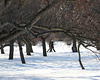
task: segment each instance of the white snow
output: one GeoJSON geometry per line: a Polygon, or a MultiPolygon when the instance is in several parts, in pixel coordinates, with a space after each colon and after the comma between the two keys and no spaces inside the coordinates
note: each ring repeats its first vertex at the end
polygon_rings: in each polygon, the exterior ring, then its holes
{"type": "MultiPolygon", "coordinates": [[[[33,51],[35,52],[30,54],[32,54],[31,56],[27,56],[25,51],[25,46],[23,46],[23,48],[26,64],[22,64],[20,59],[19,52],[19,48],[15,46],[14,49],[14,59],[12,60],[8,60],[9,54],[9,47],[5,47],[4,49],[6,54],[0,54],[0,80],[100,80],[100,62],[93,53],[87,50],[82,47],[81,46],[81,51],[82,61],[85,68],[85,70],[82,70],[79,64],[78,59],[78,54],[76,53],[72,53],[71,48],[71,46],[67,46],[65,43],[61,42],[55,42],[55,48],[56,52],[52,52],[47,54],[48,55],[47,57],[43,57],[42,51],[42,47],[38,45],[37,46],[33,46],[33,51]]],[[[47,49],[48,49],[48,45],[46,44],[47,45],[47,49]]],[[[95,50],[94,48],[91,50],[95,50]]],[[[98,56],[100,56],[99,54],[98,56]]]]}

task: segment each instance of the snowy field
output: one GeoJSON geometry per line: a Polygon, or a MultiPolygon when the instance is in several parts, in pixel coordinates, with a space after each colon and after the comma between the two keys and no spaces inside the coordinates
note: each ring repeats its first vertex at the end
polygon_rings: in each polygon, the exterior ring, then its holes
{"type": "MultiPolygon", "coordinates": [[[[5,47],[4,49],[6,54],[0,54],[0,80],[100,80],[100,62],[96,57],[94,54],[87,50],[82,47],[81,46],[81,51],[82,61],[85,68],[85,70],[82,70],[79,64],[78,59],[78,54],[76,53],[72,53],[71,48],[71,46],[66,46],[66,44],[61,42],[56,42],[55,44],[55,48],[56,52],[54,53],[55,52],[48,53],[48,55],[47,57],[43,57],[42,51],[42,47],[38,45],[37,46],[33,46],[33,51],[35,52],[30,54],[32,54],[31,56],[27,56],[25,50],[25,46],[23,46],[24,56],[25,56],[26,64],[22,64],[19,55],[19,48],[17,47],[13,47],[15,48],[14,53],[14,60],[8,60],[9,51],[9,47],[5,47]]],[[[47,44],[47,48],[48,50],[48,46],[47,44]]]]}

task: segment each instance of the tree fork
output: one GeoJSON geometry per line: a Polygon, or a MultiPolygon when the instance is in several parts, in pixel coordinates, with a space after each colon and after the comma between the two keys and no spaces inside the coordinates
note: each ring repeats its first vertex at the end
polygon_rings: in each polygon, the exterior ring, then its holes
{"type": "MultiPolygon", "coordinates": [[[[52,8],[61,2],[62,1],[55,0],[50,4],[48,4],[50,5],[46,7],[38,12],[35,16],[35,17],[32,18],[29,23],[24,26],[23,25],[24,29],[26,27],[30,29],[32,29],[33,26],[34,28],[35,23],[44,15],[52,9],[50,8],[52,8]]],[[[17,37],[18,37],[23,34],[27,32],[21,28],[19,27],[22,27],[17,24],[15,23],[8,23],[18,29],[19,29],[21,30],[16,30],[15,32],[10,35],[10,34],[0,39],[0,44],[7,42],[17,37]]]]}

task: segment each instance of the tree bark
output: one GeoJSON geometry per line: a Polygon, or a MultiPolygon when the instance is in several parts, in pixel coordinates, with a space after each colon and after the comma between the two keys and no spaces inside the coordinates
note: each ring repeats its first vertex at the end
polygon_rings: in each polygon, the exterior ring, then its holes
{"type": "Polygon", "coordinates": [[[78,53],[79,59],[79,63],[82,69],[85,69],[83,65],[81,60],[81,56],[79,48],[80,48],[80,43],[78,46],[78,53]]]}
{"type": "Polygon", "coordinates": [[[31,55],[31,48],[30,50],[31,46],[29,44],[31,43],[27,42],[26,45],[26,49],[27,55],[31,55]]]}
{"type": "Polygon", "coordinates": [[[1,54],[6,54],[4,52],[3,45],[1,45],[1,54]]]}
{"type": "Polygon", "coordinates": [[[30,52],[33,52],[32,45],[30,42],[29,46],[30,44],[30,52]]]}
{"type": "MultiPolygon", "coordinates": [[[[27,23],[24,27],[23,25],[24,29],[26,27],[30,29],[32,29],[32,26],[34,28],[35,23],[44,15],[49,12],[52,8],[61,2],[62,1],[55,0],[50,4],[48,4],[50,5],[46,7],[38,12],[35,16],[35,17],[32,18],[29,22],[30,23],[27,23]]],[[[13,39],[20,36],[21,35],[27,32],[24,30],[17,30],[15,31],[11,34],[9,34],[6,36],[2,38],[0,38],[0,44],[2,44],[8,42],[13,39]]],[[[10,24],[17,28],[21,26],[18,26],[18,24],[13,25],[12,23],[10,24]],[[16,27],[16,25],[17,25],[17,26],[16,27]]]]}
{"type": "Polygon", "coordinates": [[[45,38],[41,37],[42,41],[43,52],[43,56],[47,56],[46,47],[45,38]]]}
{"type": "Polygon", "coordinates": [[[18,42],[19,48],[21,61],[22,61],[22,64],[25,64],[25,61],[23,53],[21,44],[19,39],[17,40],[18,42]]]}
{"type": "Polygon", "coordinates": [[[23,39],[26,45],[26,49],[27,55],[31,55],[31,52],[33,52],[32,45],[27,39],[28,38],[23,37],[25,38],[23,39]]]}
{"type": "Polygon", "coordinates": [[[73,39],[73,41],[72,52],[77,52],[76,40],[77,39],[73,39]]]}
{"type": "Polygon", "coordinates": [[[13,58],[14,49],[14,45],[12,44],[14,44],[14,40],[11,40],[10,43],[10,51],[9,56],[9,60],[12,60],[13,58]]]}

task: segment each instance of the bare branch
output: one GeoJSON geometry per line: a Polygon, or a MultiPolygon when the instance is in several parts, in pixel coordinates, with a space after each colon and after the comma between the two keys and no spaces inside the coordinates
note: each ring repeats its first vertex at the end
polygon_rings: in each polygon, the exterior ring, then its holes
{"type": "Polygon", "coordinates": [[[82,43],[83,47],[84,47],[94,53],[95,55],[98,59],[99,60],[100,60],[99,56],[96,54],[97,53],[92,50],[88,48],[83,44],[82,43]]]}
{"type": "MultiPolygon", "coordinates": [[[[62,1],[55,0],[50,4],[48,4],[50,5],[46,7],[36,14],[34,18],[31,19],[29,23],[22,27],[26,28],[24,27],[26,27],[30,29],[33,27],[34,29],[34,26],[33,25],[44,15],[49,11],[52,9],[50,8],[52,8],[57,4],[62,1]]],[[[19,29],[23,29],[21,30],[17,30],[13,33],[6,36],[0,39],[0,44],[4,43],[13,39],[25,33],[25,29],[24,31],[23,28],[21,28],[14,23],[8,23],[10,22],[6,23],[1,27],[5,27],[4,26],[9,24],[19,29]]]]}

